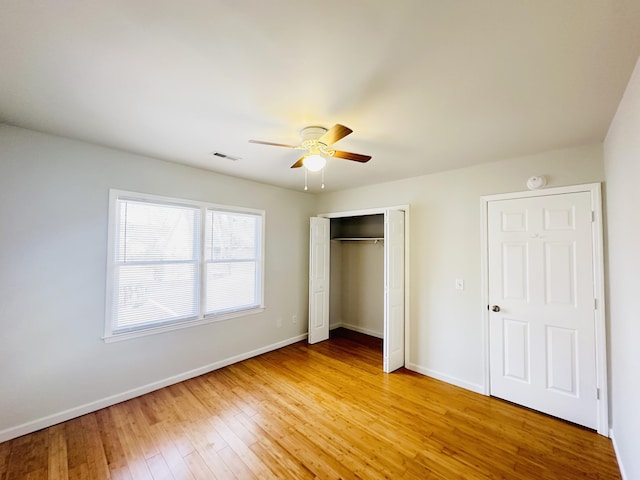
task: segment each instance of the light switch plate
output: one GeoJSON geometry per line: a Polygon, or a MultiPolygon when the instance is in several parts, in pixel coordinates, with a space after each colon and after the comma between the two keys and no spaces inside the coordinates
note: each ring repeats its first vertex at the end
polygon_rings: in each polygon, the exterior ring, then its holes
{"type": "Polygon", "coordinates": [[[464,280],[462,279],[456,279],[455,282],[455,288],[458,290],[464,290],[464,280]]]}

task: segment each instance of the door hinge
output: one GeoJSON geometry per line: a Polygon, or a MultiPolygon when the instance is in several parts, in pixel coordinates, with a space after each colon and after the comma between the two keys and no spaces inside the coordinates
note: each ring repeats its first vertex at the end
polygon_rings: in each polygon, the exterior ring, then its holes
{"type": "Polygon", "coordinates": [[[595,210],[594,212],[593,210],[591,213],[591,221],[594,222],[595,222],[596,214],[595,210]]]}
{"type": "Polygon", "coordinates": [[[597,300],[598,299],[594,298],[594,310],[597,310],[598,306],[597,308],[597,300]]]}
{"type": "Polygon", "coordinates": [[[596,397],[598,401],[600,398],[600,388],[597,388],[596,391],[596,397]]]}

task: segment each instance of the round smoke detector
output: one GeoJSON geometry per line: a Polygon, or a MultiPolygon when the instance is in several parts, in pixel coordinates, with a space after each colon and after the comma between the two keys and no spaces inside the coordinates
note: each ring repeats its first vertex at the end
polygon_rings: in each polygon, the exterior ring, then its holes
{"type": "Polygon", "coordinates": [[[534,190],[539,189],[545,186],[547,182],[546,178],[543,176],[531,176],[527,181],[527,188],[530,190],[534,190]]]}

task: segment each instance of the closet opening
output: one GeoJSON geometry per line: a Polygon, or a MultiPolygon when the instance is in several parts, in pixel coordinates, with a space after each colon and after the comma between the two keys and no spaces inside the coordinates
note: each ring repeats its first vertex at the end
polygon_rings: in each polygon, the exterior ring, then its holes
{"type": "Polygon", "coordinates": [[[373,345],[381,345],[383,370],[388,373],[405,365],[405,319],[408,303],[406,296],[407,261],[406,230],[408,226],[408,207],[394,207],[367,211],[326,214],[311,218],[309,304],[309,343],[316,343],[328,339],[330,329],[337,336],[348,336],[373,345]]]}
{"type": "Polygon", "coordinates": [[[382,341],[384,337],[384,214],[366,215],[330,219],[330,288],[329,327],[332,336],[346,337],[356,341],[365,342],[370,345],[379,345],[380,361],[382,365],[382,341]],[[356,332],[361,335],[355,335],[351,332],[356,332]]]}

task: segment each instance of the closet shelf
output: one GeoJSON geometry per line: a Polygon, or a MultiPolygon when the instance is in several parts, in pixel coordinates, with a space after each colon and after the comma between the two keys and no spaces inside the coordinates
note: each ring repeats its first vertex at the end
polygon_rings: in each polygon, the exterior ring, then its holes
{"type": "Polygon", "coordinates": [[[384,237],[335,237],[337,238],[333,238],[330,240],[343,241],[373,241],[377,243],[379,241],[384,241],[384,237]]]}

